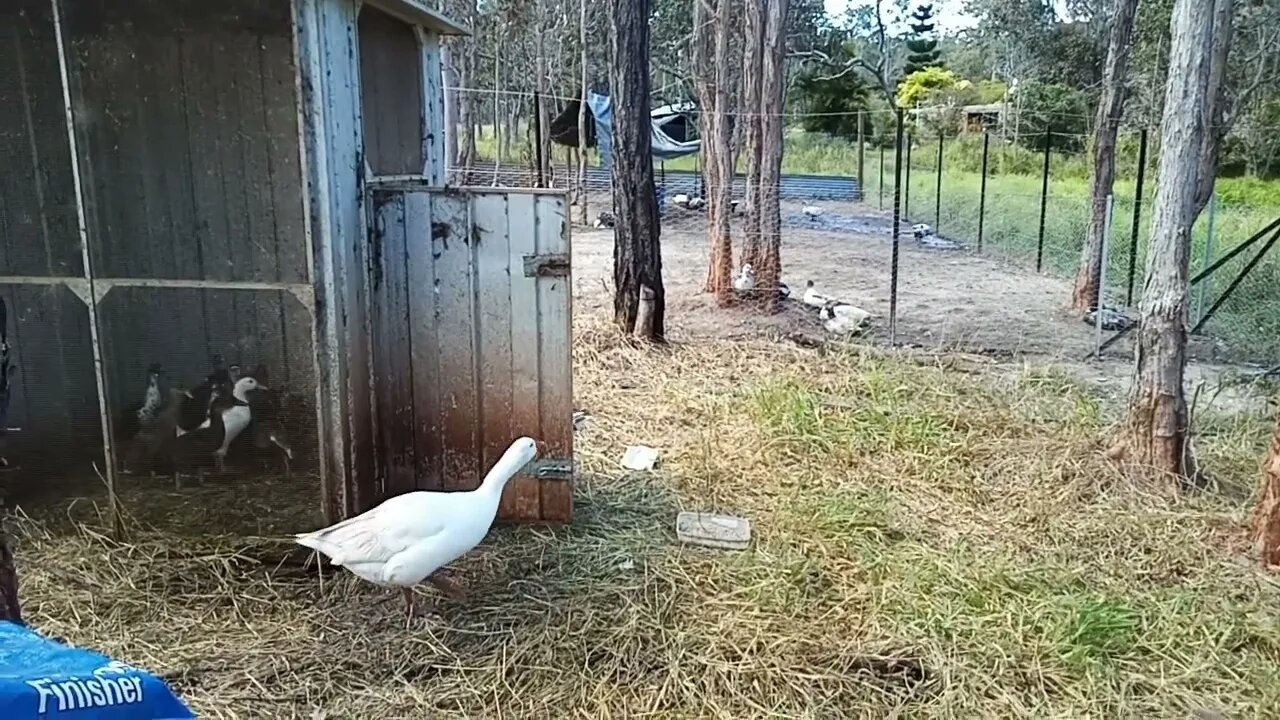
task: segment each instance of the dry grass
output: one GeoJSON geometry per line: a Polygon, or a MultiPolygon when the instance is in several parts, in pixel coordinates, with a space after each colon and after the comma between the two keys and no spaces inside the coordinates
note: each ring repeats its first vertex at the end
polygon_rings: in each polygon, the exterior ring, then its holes
{"type": "Polygon", "coordinates": [[[471,587],[468,603],[440,602],[441,617],[406,630],[397,597],[340,576],[323,578],[278,539],[182,539],[156,532],[135,532],[127,545],[80,527],[69,533],[35,520],[17,523],[27,611],[38,628],[165,673],[204,718],[641,717],[1072,717],[1187,717],[1197,708],[1225,709],[1232,718],[1275,716],[1280,710],[1280,589],[1232,550],[1268,424],[1240,419],[1209,426],[1204,455],[1222,482],[1219,490],[1172,506],[1119,478],[1100,460],[1096,440],[1107,415],[1098,398],[1051,368],[992,373],[987,365],[886,356],[867,349],[820,353],[762,341],[693,343],[660,350],[632,349],[589,318],[576,331],[578,405],[596,417],[578,441],[585,473],[570,529],[504,528],[456,567],[471,587]],[[673,538],[674,513],[680,508],[725,510],[750,516],[757,531],[752,549],[737,554],[681,548],[673,538]],[[622,476],[615,463],[627,443],[661,447],[665,459],[658,473],[622,476]]]}

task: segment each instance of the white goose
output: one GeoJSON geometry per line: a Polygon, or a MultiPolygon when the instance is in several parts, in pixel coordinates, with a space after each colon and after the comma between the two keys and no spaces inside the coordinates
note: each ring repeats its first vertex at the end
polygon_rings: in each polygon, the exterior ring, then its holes
{"type": "Polygon", "coordinates": [[[537,454],[537,443],[531,438],[521,437],[512,444],[488,473],[477,490],[465,492],[414,491],[391,498],[362,514],[317,531],[296,535],[296,542],[329,557],[334,565],[343,566],[358,577],[378,585],[401,588],[409,617],[414,615],[414,586],[426,580],[453,595],[455,590],[450,583],[433,575],[441,568],[471,550],[484,539],[494,520],[503,489],[509,480],[537,454]]]}
{"type": "Polygon", "coordinates": [[[751,264],[748,263],[743,265],[738,275],[733,278],[733,288],[739,292],[748,292],[755,289],[756,280],[754,270],[751,264]]]}
{"type": "Polygon", "coordinates": [[[851,334],[860,330],[865,322],[870,318],[870,313],[855,306],[845,303],[832,302],[823,307],[819,312],[819,317],[823,322],[824,328],[829,332],[840,335],[851,334]]]}

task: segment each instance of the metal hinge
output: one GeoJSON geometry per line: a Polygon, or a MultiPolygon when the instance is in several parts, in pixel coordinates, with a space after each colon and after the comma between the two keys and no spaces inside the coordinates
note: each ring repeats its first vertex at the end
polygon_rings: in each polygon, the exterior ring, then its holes
{"type": "Polygon", "coordinates": [[[572,460],[545,459],[532,461],[529,466],[529,475],[539,479],[558,480],[573,480],[576,474],[576,462],[572,460]]]}
{"type": "Polygon", "coordinates": [[[523,255],[523,268],[525,277],[568,276],[570,272],[570,258],[568,254],[558,253],[550,253],[546,254],[523,255]]]}

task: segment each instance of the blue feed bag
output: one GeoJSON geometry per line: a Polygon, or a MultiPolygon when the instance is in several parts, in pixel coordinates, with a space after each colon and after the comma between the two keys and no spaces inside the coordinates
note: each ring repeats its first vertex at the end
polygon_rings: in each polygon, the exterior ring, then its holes
{"type": "Polygon", "coordinates": [[[28,629],[9,622],[0,622],[0,720],[67,719],[72,720],[176,720],[196,717],[162,680],[149,673],[113,660],[99,653],[72,647],[50,640],[28,629]]]}

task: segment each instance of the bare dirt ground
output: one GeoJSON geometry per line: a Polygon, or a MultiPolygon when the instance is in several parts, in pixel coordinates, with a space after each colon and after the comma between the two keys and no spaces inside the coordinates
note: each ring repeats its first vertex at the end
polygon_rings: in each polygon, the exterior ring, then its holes
{"type": "MultiPolygon", "coordinates": [[[[1123,394],[1131,372],[1132,346],[1127,338],[1110,347],[1102,361],[1084,359],[1097,345],[1096,331],[1065,311],[1071,289],[1069,280],[1035,272],[1004,261],[959,250],[939,250],[919,246],[904,225],[900,238],[896,344],[926,352],[955,352],[985,356],[1003,364],[1043,363],[1065,367],[1106,395],[1123,394]]],[[[892,253],[892,216],[861,204],[822,202],[825,218],[809,227],[794,221],[803,205],[785,202],[783,240],[783,280],[793,291],[792,300],[775,316],[763,316],[748,308],[718,309],[703,289],[709,257],[704,213],[670,208],[665,214],[662,239],[669,337],[677,341],[702,337],[779,337],[797,334],[818,338],[824,334],[815,312],[797,301],[806,281],[812,279],[820,291],[863,308],[874,315],[866,339],[876,344],[889,344],[890,272],[892,253]]],[[[612,294],[612,230],[575,226],[573,240],[576,309],[592,312],[610,305],[612,294]]],[[[1218,409],[1257,409],[1264,401],[1261,391],[1237,378],[1256,369],[1194,361],[1188,368],[1189,385],[1210,384],[1218,409]]]]}

